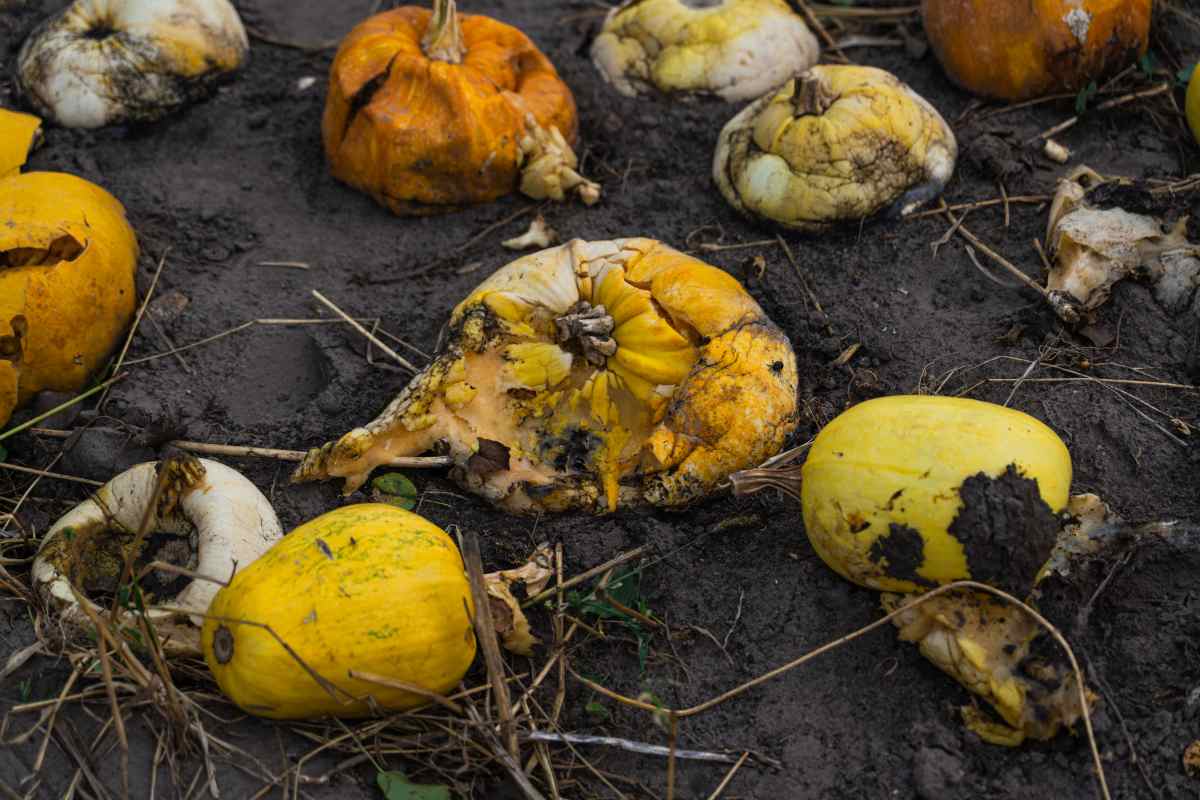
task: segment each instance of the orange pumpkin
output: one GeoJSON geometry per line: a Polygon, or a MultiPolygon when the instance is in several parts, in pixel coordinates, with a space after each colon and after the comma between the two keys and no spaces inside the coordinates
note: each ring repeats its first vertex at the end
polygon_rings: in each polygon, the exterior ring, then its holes
{"type": "Polygon", "coordinates": [[[397,214],[423,214],[460,205],[490,201],[520,188],[528,194],[561,199],[563,192],[578,187],[588,200],[587,187],[596,188],[574,172],[575,158],[570,148],[578,128],[574,98],[551,63],[520,30],[484,16],[457,15],[454,0],[435,0],[434,11],[408,5],[367,18],[346,36],[333,61],[322,127],[325,151],[334,177],[366,192],[397,214]]]}
{"type": "Polygon", "coordinates": [[[922,0],[923,22],[930,44],[951,80],[978,95],[1007,100],[1021,100],[1061,91],[1077,91],[1093,81],[1120,70],[1147,51],[1152,0],[922,0]]]}

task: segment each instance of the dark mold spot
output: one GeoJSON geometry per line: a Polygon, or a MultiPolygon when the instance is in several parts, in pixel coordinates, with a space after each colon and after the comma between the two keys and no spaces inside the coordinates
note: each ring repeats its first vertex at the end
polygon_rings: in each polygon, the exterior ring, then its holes
{"type": "Polygon", "coordinates": [[[776,360],[770,365],[770,369],[772,372],[777,374],[783,371],[784,367],[784,363],[780,360],[776,360]]]}
{"type": "Polygon", "coordinates": [[[1036,480],[1022,476],[1011,464],[999,478],[991,478],[981,472],[965,480],[958,491],[964,506],[949,527],[947,531],[963,545],[972,578],[1023,596],[1030,590],[1035,576],[1050,554],[1059,530],[1059,523],[1055,515],[1041,498],[1036,480]]]}
{"type": "Polygon", "coordinates": [[[868,554],[871,561],[885,568],[886,574],[893,578],[911,581],[920,585],[930,586],[934,584],[916,573],[924,562],[924,540],[919,532],[909,526],[893,523],[889,527],[889,534],[874,540],[868,554]]]}
{"type": "Polygon", "coordinates": [[[478,444],[478,450],[468,459],[467,469],[470,473],[485,477],[495,472],[508,470],[510,466],[510,449],[505,445],[497,441],[480,438],[478,444]]]}

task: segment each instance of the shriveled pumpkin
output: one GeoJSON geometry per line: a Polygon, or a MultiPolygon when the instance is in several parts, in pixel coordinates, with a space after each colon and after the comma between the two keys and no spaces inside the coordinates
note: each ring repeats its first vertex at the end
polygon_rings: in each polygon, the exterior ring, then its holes
{"type": "Polygon", "coordinates": [[[397,214],[422,214],[495,199],[518,189],[532,197],[560,199],[573,190],[588,204],[599,199],[599,187],[576,173],[577,159],[571,148],[577,137],[578,124],[574,97],[549,61],[522,31],[484,16],[457,15],[455,0],[435,0],[433,11],[409,5],[375,15],[356,26],[342,42],[332,64],[322,129],[325,153],[334,177],[367,193],[397,214]]]}
{"type": "Polygon", "coordinates": [[[1146,53],[1153,0],[1026,0],[998,2],[994,0],[922,0],[922,16],[929,43],[951,80],[973,93],[1002,100],[1021,100],[1061,91],[1074,92],[1127,66],[1146,53]]]}
{"type": "Polygon", "coordinates": [[[777,451],[796,424],[797,374],[791,344],[738,282],[723,271],[647,238],[591,242],[575,241],[520,258],[486,279],[450,314],[448,343],[432,364],[416,377],[376,420],[310,453],[292,477],[296,481],[342,477],[348,493],[359,487],[377,464],[437,447],[447,448],[457,465],[452,475],[466,488],[515,513],[576,508],[609,512],[622,503],[678,507],[703,497],[734,470],[752,466],[777,451]]]}
{"type": "Polygon", "coordinates": [[[420,687],[429,692],[445,693],[457,684],[471,664],[477,647],[471,620],[474,608],[461,556],[446,532],[419,516],[387,504],[364,504],[344,507],[318,517],[296,528],[221,589],[210,604],[200,638],[205,658],[222,691],[244,711],[281,720],[329,715],[350,717],[368,715],[375,709],[400,710],[429,702],[423,695],[350,676],[351,670],[420,687]]]}
{"type": "Polygon", "coordinates": [[[7,421],[13,410],[41,390],[78,391],[109,354],[132,319],[136,300],[134,280],[138,253],[138,243],[120,202],[102,188],[70,174],[44,172],[18,173],[40,127],[37,118],[0,109],[0,425],[7,421]]]}

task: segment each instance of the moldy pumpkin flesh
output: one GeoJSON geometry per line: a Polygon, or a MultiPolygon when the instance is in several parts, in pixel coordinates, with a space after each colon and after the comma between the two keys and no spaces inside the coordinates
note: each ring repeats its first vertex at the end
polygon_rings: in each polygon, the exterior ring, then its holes
{"type": "Polygon", "coordinates": [[[818,434],[802,468],[801,499],[806,531],[815,550],[830,567],[854,583],[885,591],[911,592],[960,579],[978,580],[1025,595],[1053,548],[1059,527],[1055,515],[1066,507],[1072,471],[1070,455],[1059,437],[1041,422],[1018,411],[976,400],[930,396],[893,396],[864,401],[839,415],[818,434]]]}
{"type": "Polygon", "coordinates": [[[484,16],[457,15],[454,0],[435,0],[435,12],[413,6],[398,7],[369,18],[354,28],[341,43],[332,65],[321,131],[326,155],[334,177],[367,193],[396,214],[422,214],[495,199],[519,188],[531,196],[561,199],[567,191],[578,191],[587,203],[598,199],[598,187],[580,177],[572,149],[578,126],[574,98],[552,65],[522,31],[484,16]]]}
{"type": "Polygon", "coordinates": [[[390,678],[442,694],[459,683],[474,658],[476,643],[470,616],[474,609],[459,550],[444,531],[419,516],[385,503],[345,506],[301,525],[234,577],[213,599],[200,637],[206,660],[222,691],[245,712],[277,719],[366,716],[376,709],[401,710],[429,702],[424,696],[349,677],[350,669],[390,678]],[[290,654],[263,625],[267,626],[294,651],[290,654]]]}
{"type": "Polygon", "coordinates": [[[311,452],[292,477],[296,481],[344,477],[348,493],[361,485],[373,468],[394,458],[444,446],[457,463],[452,476],[468,489],[513,513],[575,509],[610,511],[623,503],[678,507],[703,497],[735,470],[755,465],[777,451],[796,424],[797,369],[790,343],[742,286],[725,272],[647,238],[590,242],[577,240],[512,261],[478,286],[451,314],[447,347],[373,422],[311,452]]]}
{"type": "Polygon", "coordinates": [[[18,173],[38,129],[36,118],[0,110],[0,232],[0,426],[6,422],[13,410],[43,389],[65,392],[78,391],[114,348],[131,320],[136,300],[134,280],[139,246],[120,202],[100,187],[69,174],[44,172],[18,173]]]}
{"type": "Polygon", "coordinates": [[[744,214],[798,230],[818,231],[840,222],[857,221],[888,209],[904,215],[940,193],[953,173],[958,150],[953,132],[933,106],[888,72],[870,67],[821,65],[812,68],[746,107],[726,124],[719,137],[712,168],[716,184],[728,203],[744,214]]]}
{"type": "Polygon", "coordinates": [[[631,0],[610,11],[591,49],[592,58],[603,78],[623,94],[631,97],[651,86],[663,92],[712,93],[727,101],[746,100],[760,95],[816,63],[819,56],[819,43],[801,18],[782,0],[720,0],[715,3],[694,3],[689,0],[631,0]]]}
{"type": "Polygon", "coordinates": [[[1074,92],[1131,64],[1147,52],[1153,0],[1023,0],[1019,3],[990,0],[922,0],[923,25],[933,51],[952,80],[969,91],[992,98],[1015,101],[1057,92],[1074,92]]]}

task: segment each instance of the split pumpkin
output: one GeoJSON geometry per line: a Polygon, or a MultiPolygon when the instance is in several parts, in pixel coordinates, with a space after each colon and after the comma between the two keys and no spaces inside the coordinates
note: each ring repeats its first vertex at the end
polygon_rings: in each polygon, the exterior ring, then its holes
{"type": "Polygon", "coordinates": [[[922,18],[931,47],[951,80],[973,93],[1002,100],[1022,100],[1060,91],[1074,92],[1134,62],[1147,51],[1152,0],[1023,0],[1017,3],[992,0],[922,0],[922,18]]]}
{"type": "Polygon", "coordinates": [[[139,244],[119,201],[100,187],[70,174],[43,172],[19,173],[38,130],[37,118],[0,109],[0,375],[0,425],[5,424],[14,409],[42,390],[77,392],[113,350],[132,319],[136,301],[134,280],[139,244]]]}
{"type": "Polygon", "coordinates": [[[455,544],[443,530],[419,516],[385,503],[346,506],[302,524],[245,569],[214,596],[200,637],[205,659],[221,690],[245,712],[277,719],[366,716],[376,709],[402,710],[429,702],[426,696],[350,676],[351,670],[420,687],[428,692],[445,693],[457,685],[474,659],[476,642],[472,626],[473,603],[461,556],[455,544]]]}
{"type": "Polygon", "coordinates": [[[326,156],[334,177],[367,193],[396,214],[423,214],[496,199],[517,189],[533,197],[558,199],[575,190],[589,204],[599,198],[599,187],[576,173],[577,159],[570,146],[576,141],[578,125],[574,97],[544,54],[520,30],[484,16],[458,15],[454,0],[434,0],[434,11],[408,5],[372,16],[353,29],[342,42],[332,64],[322,128],[326,156]]]}
{"type": "Polygon", "coordinates": [[[727,273],[648,238],[590,242],[575,241],[517,259],[487,278],[451,313],[447,346],[374,421],[310,452],[293,476],[294,482],[341,477],[353,492],[377,465],[438,446],[447,447],[456,465],[452,475],[465,487],[508,511],[529,513],[577,508],[603,512],[628,503],[678,508],[705,496],[733,471],[755,465],[777,451],[797,422],[797,372],[791,344],[740,284],[727,273]]]}

